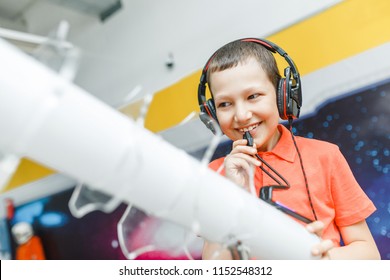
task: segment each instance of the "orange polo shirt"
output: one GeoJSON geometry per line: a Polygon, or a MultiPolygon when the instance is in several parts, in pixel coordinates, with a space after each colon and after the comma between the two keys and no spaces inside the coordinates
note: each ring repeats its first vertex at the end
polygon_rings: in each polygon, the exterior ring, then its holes
{"type": "MultiPolygon", "coordinates": [[[[364,192],[355,179],[347,162],[336,145],[323,141],[294,136],[301,155],[315,212],[318,220],[322,221],[325,225],[322,238],[332,240],[336,246],[340,246],[340,234],[338,227],[348,226],[364,220],[376,210],[374,205],[364,192]]],[[[281,134],[281,138],[271,151],[259,152],[260,156],[289,182],[291,188],[284,190],[273,190],[273,200],[278,202],[300,214],[310,219],[314,220],[307,193],[303,174],[298,155],[289,130],[282,125],[277,126],[281,134]]],[[[259,168],[255,170],[255,186],[258,195],[261,187],[276,184],[272,179],[259,168]]],[[[223,165],[224,156],[209,163],[209,167],[216,171],[223,165]]],[[[224,169],[220,172],[224,176],[224,169]]]]}

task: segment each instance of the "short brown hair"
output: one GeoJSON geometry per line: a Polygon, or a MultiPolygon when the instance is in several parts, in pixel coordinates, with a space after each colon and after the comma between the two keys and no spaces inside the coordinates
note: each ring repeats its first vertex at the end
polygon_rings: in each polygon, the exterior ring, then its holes
{"type": "Polygon", "coordinates": [[[266,73],[268,77],[274,86],[277,91],[279,81],[281,77],[277,65],[276,61],[271,51],[270,51],[259,43],[251,42],[247,42],[238,40],[229,43],[220,48],[214,55],[211,59],[207,72],[207,81],[210,90],[210,76],[212,73],[222,71],[237,66],[238,64],[246,61],[250,58],[255,58],[266,73]]]}

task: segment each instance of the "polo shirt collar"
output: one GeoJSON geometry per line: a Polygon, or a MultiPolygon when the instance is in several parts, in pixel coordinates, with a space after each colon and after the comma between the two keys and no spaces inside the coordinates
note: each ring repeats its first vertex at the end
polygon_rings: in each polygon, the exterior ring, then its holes
{"type": "Polygon", "coordinates": [[[280,124],[279,124],[277,128],[281,134],[281,136],[279,140],[275,146],[272,150],[267,152],[261,153],[259,154],[273,154],[287,161],[292,162],[294,161],[296,154],[296,150],[291,136],[291,132],[284,126],[280,124]]]}

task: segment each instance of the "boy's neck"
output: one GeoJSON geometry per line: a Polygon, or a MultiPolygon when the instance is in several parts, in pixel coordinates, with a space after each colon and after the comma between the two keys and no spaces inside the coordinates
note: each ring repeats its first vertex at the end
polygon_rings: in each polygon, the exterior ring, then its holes
{"type": "Polygon", "coordinates": [[[265,152],[272,151],[279,141],[281,137],[282,133],[282,132],[279,127],[279,125],[278,125],[270,139],[267,142],[265,146],[259,147],[258,152],[265,152]]]}

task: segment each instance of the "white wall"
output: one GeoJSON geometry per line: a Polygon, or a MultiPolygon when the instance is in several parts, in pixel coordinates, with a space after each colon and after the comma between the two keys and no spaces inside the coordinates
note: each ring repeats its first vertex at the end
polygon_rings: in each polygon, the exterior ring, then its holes
{"type": "Polygon", "coordinates": [[[35,3],[25,16],[29,32],[45,35],[58,24],[60,19],[67,19],[71,25],[69,40],[83,50],[83,58],[75,82],[88,91],[104,101],[114,106],[119,106],[130,91],[137,85],[141,85],[144,93],[152,93],[169,85],[182,77],[202,68],[209,55],[220,46],[231,40],[248,36],[265,37],[341,1],[335,0],[314,1],[310,0],[287,1],[283,0],[223,0],[219,1],[205,0],[190,1],[174,0],[159,1],[151,0],[123,0],[123,8],[103,23],[96,18],[73,11],[63,9],[43,1],[35,3]],[[169,53],[173,54],[176,64],[172,70],[168,70],[165,65],[169,53]]]}

